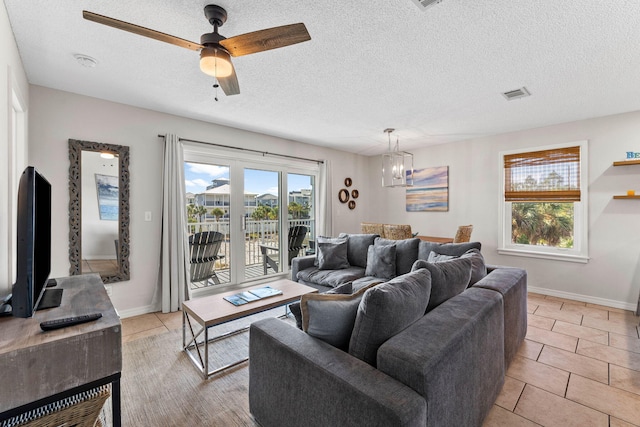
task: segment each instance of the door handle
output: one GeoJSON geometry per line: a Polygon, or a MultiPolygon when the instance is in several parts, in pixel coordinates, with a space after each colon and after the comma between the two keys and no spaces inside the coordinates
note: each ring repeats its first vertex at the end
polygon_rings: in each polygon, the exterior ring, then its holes
{"type": "Polygon", "coordinates": [[[246,216],[244,215],[243,214],[241,218],[242,224],[242,230],[245,231],[246,231],[246,216]]]}

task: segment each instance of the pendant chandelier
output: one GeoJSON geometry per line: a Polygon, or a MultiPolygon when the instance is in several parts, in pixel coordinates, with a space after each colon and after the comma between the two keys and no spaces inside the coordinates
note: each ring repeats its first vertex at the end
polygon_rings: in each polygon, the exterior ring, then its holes
{"type": "Polygon", "coordinates": [[[413,154],[399,150],[399,141],[397,137],[394,149],[392,151],[390,136],[395,129],[388,128],[383,131],[388,134],[388,152],[382,155],[382,187],[404,187],[413,186],[413,154]]]}

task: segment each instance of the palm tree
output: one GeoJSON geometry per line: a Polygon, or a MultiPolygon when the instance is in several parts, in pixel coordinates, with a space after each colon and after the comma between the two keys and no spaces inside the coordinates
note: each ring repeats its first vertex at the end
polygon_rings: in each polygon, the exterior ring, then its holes
{"type": "Polygon", "coordinates": [[[296,202],[290,202],[288,206],[288,210],[289,214],[291,214],[294,219],[299,219],[304,209],[303,206],[296,202]]]}
{"type": "Polygon", "coordinates": [[[217,208],[213,208],[210,213],[216,218],[216,221],[219,221],[220,217],[224,216],[224,210],[220,209],[222,208],[215,207],[217,208]]]}
{"type": "Polygon", "coordinates": [[[573,243],[573,203],[539,202],[541,203],[512,203],[512,241],[518,243],[536,245],[543,245],[559,247],[572,247],[573,243]]]}
{"type": "Polygon", "coordinates": [[[196,222],[196,207],[194,204],[190,204],[188,205],[187,206],[187,210],[188,222],[196,222]]]}
{"type": "Polygon", "coordinates": [[[269,207],[265,205],[259,205],[254,211],[251,215],[251,217],[255,220],[265,220],[269,219],[269,213],[273,210],[269,207]]]}
{"type": "Polygon", "coordinates": [[[207,209],[203,206],[197,206],[195,209],[195,213],[199,218],[199,222],[203,222],[203,221],[202,217],[206,215],[207,213],[207,209]]]}

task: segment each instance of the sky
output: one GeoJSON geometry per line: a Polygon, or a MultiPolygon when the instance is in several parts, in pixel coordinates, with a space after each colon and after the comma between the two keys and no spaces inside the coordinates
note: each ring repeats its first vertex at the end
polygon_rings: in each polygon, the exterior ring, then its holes
{"type": "MultiPolygon", "coordinates": [[[[211,184],[212,180],[219,178],[224,178],[229,179],[229,168],[225,166],[221,166],[206,164],[185,162],[185,191],[196,194],[204,192],[207,186],[211,184]]],[[[274,195],[278,195],[277,186],[277,172],[251,169],[245,169],[245,192],[260,194],[269,193],[274,195]]],[[[311,188],[310,180],[310,176],[288,174],[288,190],[291,191],[311,188]]]]}

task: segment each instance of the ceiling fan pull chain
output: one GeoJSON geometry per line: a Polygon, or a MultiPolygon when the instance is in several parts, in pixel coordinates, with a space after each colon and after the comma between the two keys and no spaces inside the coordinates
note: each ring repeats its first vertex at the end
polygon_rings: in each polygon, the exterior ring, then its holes
{"type": "Polygon", "coordinates": [[[219,85],[216,77],[213,87],[215,90],[215,94],[214,98],[216,102],[219,101],[217,96],[218,92],[218,89],[219,85]]]}

